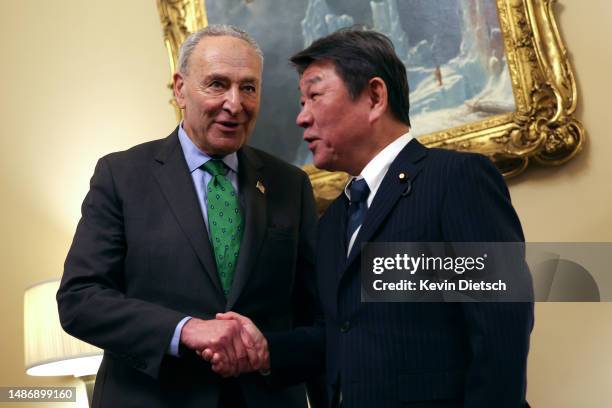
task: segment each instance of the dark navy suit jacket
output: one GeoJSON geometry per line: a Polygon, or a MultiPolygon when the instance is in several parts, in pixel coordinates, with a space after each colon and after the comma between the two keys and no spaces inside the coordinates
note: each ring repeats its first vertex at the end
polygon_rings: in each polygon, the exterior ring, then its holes
{"type": "Polygon", "coordinates": [[[426,148],[413,139],[392,163],[367,213],[349,258],[345,259],[346,245],[344,238],[348,201],[343,194],[333,203],[320,221],[316,264],[319,294],[325,320],[328,392],[332,396],[341,383],[343,407],[479,407],[496,408],[525,406],[526,366],[530,334],[533,324],[533,303],[362,303],[360,299],[360,250],[363,242],[522,242],[524,238],[519,220],[512,206],[507,188],[499,172],[487,158],[481,155],[426,148]],[[402,172],[408,176],[406,181],[398,177],[402,172]]]}
{"type": "MultiPolygon", "coordinates": [[[[97,407],[216,407],[220,391],[228,382],[211,370],[210,364],[187,353],[178,358],[166,354],[177,322],[187,315],[211,320],[217,312],[232,310],[251,318],[269,339],[271,353],[277,356],[276,347],[287,348],[274,334],[302,325],[312,326],[311,306],[315,303],[315,290],[312,276],[316,219],[313,194],[305,172],[246,145],[238,151],[239,164],[238,183],[241,203],[245,212],[245,230],[233,284],[227,299],[222,291],[209,238],[193,183],[175,130],[169,137],[137,146],[127,151],[110,154],[99,161],[82,207],[83,215],[67,258],[61,285],[57,297],[61,322],[66,332],[104,349],[104,357],[97,376],[92,406],[97,407]],[[256,187],[261,184],[265,185],[265,192],[256,187]]],[[[305,386],[285,384],[283,371],[275,359],[272,363],[272,375],[264,377],[257,373],[242,375],[236,381],[249,405],[256,407],[306,407],[305,386]]],[[[301,370],[301,380],[323,368],[321,359],[313,360],[312,371],[301,370]]],[[[312,352],[323,355],[321,340],[321,347],[312,352]]]]}

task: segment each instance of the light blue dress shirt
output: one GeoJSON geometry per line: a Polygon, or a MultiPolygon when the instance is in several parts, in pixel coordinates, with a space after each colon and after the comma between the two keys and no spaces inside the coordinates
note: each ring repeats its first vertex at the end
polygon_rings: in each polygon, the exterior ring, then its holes
{"type": "MultiPolygon", "coordinates": [[[[210,174],[200,167],[212,158],[198,148],[192,141],[185,132],[181,123],[178,132],[179,141],[190,173],[192,177],[194,185],[206,227],[209,233],[206,201],[207,197],[207,187],[212,178],[210,174]]],[[[238,160],[236,152],[226,156],[222,160],[230,169],[226,175],[232,184],[236,192],[238,192],[238,160]]],[[[183,327],[191,317],[189,316],[184,318],[177,324],[168,350],[168,354],[178,357],[179,353],[180,334],[183,327]]]]}

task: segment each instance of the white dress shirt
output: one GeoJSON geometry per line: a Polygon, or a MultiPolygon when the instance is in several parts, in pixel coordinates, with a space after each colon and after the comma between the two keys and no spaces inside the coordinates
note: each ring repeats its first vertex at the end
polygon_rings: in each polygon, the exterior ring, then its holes
{"type": "MultiPolygon", "coordinates": [[[[388,145],[375,156],[364,168],[359,176],[352,176],[345,187],[344,192],[347,197],[350,201],[350,193],[349,186],[354,179],[365,179],[370,191],[366,202],[368,210],[391,164],[397,156],[410,141],[413,137],[408,131],[388,145]]],[[[347,258],[350,253],[353,245],[362,225],[360,225],[353,234],[347,247],[347,258]]]]}

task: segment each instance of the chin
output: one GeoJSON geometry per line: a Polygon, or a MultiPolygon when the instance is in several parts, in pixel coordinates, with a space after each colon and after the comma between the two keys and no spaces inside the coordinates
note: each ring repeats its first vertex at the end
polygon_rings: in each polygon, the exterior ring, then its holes
{"type": "Polygon", "coordinates": [[[313,165],[317,168],[321,170],[331,171],[335,171],[337,170],[334,165],[330,161],[323,159],[317,159],[315,155],[313,158],[313,165]]]}
{"type": "Polygon", "coordinates": [[[242,147],[243,143],[228,143],[226,144],[220,144],[213,146],[213,150],[212,154],[216,156],[225,156],[233,153],[237,151],[242,147]]]}

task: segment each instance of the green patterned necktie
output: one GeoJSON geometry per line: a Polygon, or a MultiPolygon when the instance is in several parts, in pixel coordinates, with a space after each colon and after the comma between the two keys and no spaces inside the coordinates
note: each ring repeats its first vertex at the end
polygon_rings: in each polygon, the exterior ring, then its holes
{"type": "Polygon", "coordinates": [[[207,187],[207,204],[208,224],[211,236],[217,268],[224,293],[227,297],[233,280],[244,228],[242,216],[236,192],[226,174],[228,169],[226,165],[220,160],[213,159],[204,164],[202,168],[213,176],[207,187]]]}

